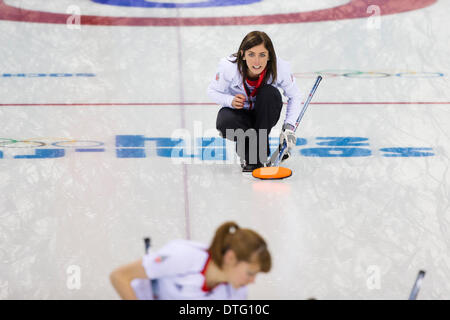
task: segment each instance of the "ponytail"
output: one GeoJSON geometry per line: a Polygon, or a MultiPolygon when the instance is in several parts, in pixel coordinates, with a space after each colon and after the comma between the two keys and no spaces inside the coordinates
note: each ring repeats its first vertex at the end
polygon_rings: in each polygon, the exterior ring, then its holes
{"type": "Polygon", "coordinates": [[[261,236],[255,232],[249,229],[242,229],[234,222],[226,222],[217,229],[209,250],[212,260],[217,266],[222,267],[224,254],[229,250],[233,250],[236,255],[238,261],[253,262],[258,263],[262,272],[268,272],[271,268],[271,257],[267,248],[267,244],[261,236]]]}

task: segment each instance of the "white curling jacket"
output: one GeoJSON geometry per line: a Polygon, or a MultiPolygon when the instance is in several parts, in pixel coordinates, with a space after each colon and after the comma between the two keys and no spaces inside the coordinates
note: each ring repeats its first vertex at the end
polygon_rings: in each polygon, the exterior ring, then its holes
{"type": "Polygon", "coordinates": [[[159,300],[247,300],[247,285],[239,288],[234,288],[228,283],[222,283],[210,290],[205,290],[206,280],[204,273],[208,264],[211,260],[207,245],[193,241],[178,239],[170,242],[156,252],[150,251],[143,258],[142,264],[149,279],[135,279],[131,283],[137,297],[141,300],[152,300],[155,293],[150,285],[149,278],[157,281],[157,294],[159,300]]]}
{"type": "MultiPolygon", "coordinates": [[[[237,63],[233,63],[235,57],[231,56],[226,58],[222,58],[219,63],[217,72],[215,77],[210,83],[207,90],[209,98],[216,103],[225,107],[233,108],[232,101],[237,94],[242,94],[247,97],[243,108],[248,110],[250,106],[248,100],[249,98],[245,90],[242,77],[239,72],[237,63]]],[[[292,74],[289,63],[277,57],[277,77],[276,82],[272,85],[282,90],[283,94],[287,99],[287,104],[286,117],[284,123],[288,123],[294,126],[301,111],[302,103],[302,96],[300,91],[296,84],[296,80],[292,74]]],[[[268,83],[273,79],[270,76],[268,83]]]]}

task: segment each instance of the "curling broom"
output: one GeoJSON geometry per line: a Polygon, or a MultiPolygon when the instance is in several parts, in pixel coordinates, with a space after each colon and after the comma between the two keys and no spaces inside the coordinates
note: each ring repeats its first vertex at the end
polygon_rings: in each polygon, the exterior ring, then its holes
{"type": "Polygon", "coordinates": [[[416,280],[412,289],[408,300],[416,300],[417,298],[418,293],[421,287],[422,281],[425,275],[425,271],[421,270],[420,270],[417,276],[416,280]]]}
{"type": "MultiPolygon", "coordinates": [[[[285,140],[283,144],[284,145],[280,145],[275,152],[278,152],[278,155],[273,163],[271,162],[265,167],[263,167],[256,169],[252,172],[253,177],[265,180],[269,180],[280,179],[286,178],[292,175],[292,170],[279,166],[280,162],[287,151],[287,145],[285,140]]],[[[304,104],[302,109],[297,119],[294,131],[295,132],[312,98],[322,79],[322,76],[318,76],[314,85],[307,99],[304,104]]]]}

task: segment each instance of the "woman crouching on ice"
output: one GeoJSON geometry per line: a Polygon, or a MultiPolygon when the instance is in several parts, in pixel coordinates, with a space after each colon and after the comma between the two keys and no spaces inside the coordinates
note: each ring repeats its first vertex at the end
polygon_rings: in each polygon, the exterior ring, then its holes
{"type": "Polygon", "coordinates": [[[269,272],[271,268],[271,257],[264,239],[257,233],[249,229],[241,229],[235,222],[227,222],[219,227],[209,248],[203,244],[187,240],[173,240],[156,252],[149,252],[142,259],[114,270],[110,276],[112,284],[122,299],[149,299],[172,300],[207,299],[235,299],[242,300],[247,298],[247,285],[253,283],[257,274],[261,272],[269,272]]]}
{"type": "Polygon", "coordinates": [[[217,116],[216,127],[222,137],[232,141],[236,141],[236,150],[241,162],[243,172],[251,172],[255,169],[263,166],[267,163],[270,152],[269,145],[269,133],[279,120],[283,104],[280,89],[287,98],[286,116],[279,139],[280,145],[286,142],[288,151],[282,160],[286,160],[290,156],[290,152],[296,143],[295,128],[296,122],[301,110],[301,94],[291,70],[289,63],[277,57],[272,41],[266,33],[259,31],[253,31],[246,35],[236,53],[220,61],[215,78],[211,81],[207,91],[210,99],[222,106],[217,116]]]}

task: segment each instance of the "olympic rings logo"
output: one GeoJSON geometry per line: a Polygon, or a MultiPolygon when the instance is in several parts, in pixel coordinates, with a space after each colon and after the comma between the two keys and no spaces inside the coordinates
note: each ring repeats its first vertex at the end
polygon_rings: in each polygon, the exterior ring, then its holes
{"type": "Polygon", "coordinates": [[[365,71],[347,70],[324,70],[322,71],[309,72],[301,73],[293,73],[294,77],[299,78],[315,78],[319,75],[325,78],[344,77],[348,78],[367,79],[375,79],[392,77],[409,78],[434,78],[445,77],[444,73],[436,72],[417,72],[413,71],[395,72],[389,72],[371,71],[363,72],[365,71]]]}
{"type": "Polygon", "coordinates": [[[21,140],[12,139],[8,138],[0,138],[0,148],[39,148],[43,147],[50,146],[61,148],[94,148],[99,147],[105,144],[102,142],[87,140],[78,140],[66,138],[36,138],[21,140]]]}

